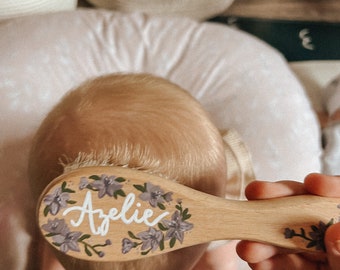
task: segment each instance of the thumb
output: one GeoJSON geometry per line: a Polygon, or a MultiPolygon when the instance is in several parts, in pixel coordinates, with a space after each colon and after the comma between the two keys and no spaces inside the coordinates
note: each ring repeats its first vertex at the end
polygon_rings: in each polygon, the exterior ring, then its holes
{"type": "Polygon", "coordinates": [[[325,237],[325,243],[327,251],[328,260],[330,267],[331,270],[339,270],[340,268],[340,222],[329,227],[326,232],[325,237]]]}

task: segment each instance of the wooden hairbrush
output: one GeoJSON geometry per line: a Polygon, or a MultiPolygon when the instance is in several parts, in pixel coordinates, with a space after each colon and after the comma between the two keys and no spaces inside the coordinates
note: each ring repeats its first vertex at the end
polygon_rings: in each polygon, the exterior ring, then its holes
{"type": "Polygon", "coordinates": [[[169,180],[144,172],[132,169],[119,167],[84,167],[62,175],[51,182],[41,196],[38,206],[38,225],[43,236],[54,248],[70,256],[83,260],[111,262],[133,260],[156,255],[199,244],[216,240],[235,239],[259,241],[286,248],[313,252],[324,251],[323,239],[326,229],[339,219],[340,213],[339,205],[340,199],[306,195],[255,201],[234,201],[216,197],[190,188],[169,180]]]}

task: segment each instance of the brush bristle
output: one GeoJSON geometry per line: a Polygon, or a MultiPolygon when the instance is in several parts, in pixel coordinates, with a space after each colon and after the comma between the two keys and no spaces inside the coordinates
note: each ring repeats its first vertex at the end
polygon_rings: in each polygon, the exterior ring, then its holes
{"type": "MultiPolygon", "coordinates": [[[[107,150],[100,153],[94,153],[96,152],[88,153],[80,152],[76,158],[72,159],[66,156],[59,160],[59,162],[63,167],[63,173],[67,173],[74,170],[85,167],[108,166],[128,168],[138,170],[154,175],[167,179],[169,179],[169,177],[165,175],[158,171],[136,166],[132,167],[128,164],[124,164],[116,162],[112,157],[114,156],[111,150],[107,150]]],[[[170,179],[176,182],[178,181],[175,179],[170,179]]]]}

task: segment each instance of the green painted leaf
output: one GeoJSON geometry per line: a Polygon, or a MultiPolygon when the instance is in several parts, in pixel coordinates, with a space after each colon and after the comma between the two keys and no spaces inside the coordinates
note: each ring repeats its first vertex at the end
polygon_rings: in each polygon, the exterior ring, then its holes
{"type": "Polygon", "coordinates": [[[91,235],[87,234],[85,234],[81,236],[78,240],[78,242],[82,241],[91,237],[91,235]]]}
{"type": "Polygon", "coordinates": [[[187,207],[183,212],[183,216],[187,215],[189,210],[187,207]]]}
{"type": "Polygon", "coordinates": [[[92,256],[92,252],[89,250],[87,244],[85,247],[85,251],[88,256],[92,256]]]}
{"type": "Polygon", "coordinates": [[[165,210],[167,208],[161,203],[156,204],[158,205],[158,206],[161,210],[165,210]]]}
{"type": "Polygon", "coordinates": [[[317,244],[317,242],[315,241],[311,241],[311,243],[310,241],[306,247],[309,248],[315,247],[317,244]]]}
{"type": "Polygon", "coordinates": [[[100,176],[96,175],[92,175],[88,178],[95,180],[99,180],[102,178],[100,176]]]}
{"type": "Polygon", "coordinates": [[[142,186],[143,185],[133,185],[136,189],[142,192],[145,192],[146,190],[146,185],[142,186]]]}
{"type": "Polygon", "coordinates": [[[327,224],[326,226],[328,227],[334,224],[334,218],[332,218],[327,224]]]}
{"type": "Polygon", "coordinates": [[[117,182],[121,183],[126,181],[126,179],[122,177],[118,177],[114,180],[117,182]]]}
{"type": "Polygon", "coordinates": [[[159,247],[161,251],[164,250],[164,237],[163,237],[159,244],[159,247]]]}
{"type": "Polygon", "coordinates": [[[173,248],[176,242],[176,238],[174,237],[172,238],[171,239],[169,244],[171,249],[172,248],[173,248]]]}
{"type": "Polygon", "coordinates": [[[166,231],[169,229],[165,227],[162,223],[158,223],[158,226],[161,231],[166,231]]]}
{"type": "Polygon", "coordinates": [[[186,220],[190,219],[191,215],[192,214],[188,214],[184,216],[183,217],[183,221],[186,220]]]}
{"type": "Polygon", "coordinates": [[[49,233],[44,235],[46,236],[44,237],[51,237],[59,234],[55,233],[49,233]]]}
{"type": "Polygon", "coordinates": [[[48,215],[50,207],[49,209],[49,206],[46,206],[44,209],[43,213],[45,217],[48,215]]]}
{"type": "Polygon", "coordinates": [[[150,249],[144,252],[141,252],[141,255],[146,255],[153,249],[150,249]]]}
{"type": "Polygon", "coordinates": [[[301,234],[304,238],[306,235],[305,230],[302,228],[300,228],[301,234]]]}
{"type": "Polygon", "coordinates": [[[78,202],[73,200],[68,200],[67,203],[70,204],[76,204],[78,202]]]}
{"type": "Polygon", "coordinates": [[[131,231],[128,231],[128,235],[133,239],[135,239],[139,240],[139,238],[134,235],[131,231]]]}
{"type": "Polygon", "coordinates": [[[120,196],[125,197],[126,197],[126,196],[125,192],[121,189],[119,191],[118,189],[115,193],[120,196]]]}

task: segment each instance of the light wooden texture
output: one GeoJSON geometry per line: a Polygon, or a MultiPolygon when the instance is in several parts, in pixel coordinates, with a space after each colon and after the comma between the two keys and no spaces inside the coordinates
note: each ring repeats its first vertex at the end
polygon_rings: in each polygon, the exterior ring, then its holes
{"type": "Polygon", "coordinates": [[[307,247],[313,239],[305,239],[297,234],[305,234],[306,238],[311,238],[309,232],[324,233],[324,226],[320,222],[326,224],[332,220],[337,222],[340,214],[339,204],[340,199],[326,198],[308,195],[259,201],[233,201],[215,197],[156,176],[133,169],[113,167],[88,167],[73,171],[54,180],[43,193],[38,208],[38,224],[46,240],[55,248],[69,255],[80,259],[98,261],[127,261],[168,252],[185,247],[220,239],[246,239],[264,242],[284,247],[301,250],[316,251],[315,246],[307,247]],[[286,236],[292,236],[294,230],[295,236],[286,240],[286,236]]]}
{"type": "Polygon", "coordinates": [[[268,19],[302,20],[322,21],[335,22],[340,22],[340,0],[236,0],[224,13],[224,15],[229,15],[249,17],[268,19]]]}

